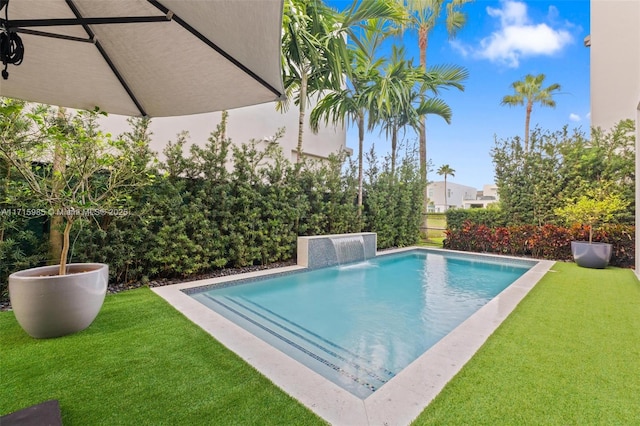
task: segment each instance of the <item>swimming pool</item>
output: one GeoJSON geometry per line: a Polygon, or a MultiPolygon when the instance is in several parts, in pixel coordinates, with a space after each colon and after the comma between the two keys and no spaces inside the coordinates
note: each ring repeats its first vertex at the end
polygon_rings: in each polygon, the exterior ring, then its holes
{"type": "Polygon", "coordinates": [[[363,400],[381,387],[438,341],[532,267],[533,263],[525,261],[498,262],[494,260],[479,260],[455,254],[414,251],[387,256],[382,256],[362,262],[285,275],[269,279],[190,291],[192,297],[235,323],[363,400]]]}
{"type": "Polygon", "coordinates": [[[408,424],[472,356],[553,263],[488,255],[474,255],[442,250],[400,250],[400,254],[380,255],[364,264],[310,271],[297,267],[289,267],[279,271],[262,271],[240,281],[234,276],[152,289],[187,316],[293,396],[333,424],[408,424]],[[436,328],[411,337],[387,331],[398,324],[410,329],[425,329],[424,324],[436,324],[436,328]],[[446,276],[459,276],[449,284],[425,285],[424,279],[433,283],[446,276]],[[367,334],[351,326],[357,322],[372,323],[367,334]],[[358,300],[369,297],[365,307],[376,308],[359,319],[356,314],[366,311],[358,300]],[[463,305],[465,309],[448,317],[441,313],[450,311],[452,305],[463,305]],[[420,278],[417,285],[403,276],[413,269],[420,278]],[[335,277],[346,277],[352,288],[336,286],[335,277]],[[282,346],[291,353],[291,347],[314,361],[305,360],[294,354],[284,355],[282,346]],[[451,287],[462,292],[448,301],[437,299],[451,292],[451,287]],[[295,303],[280,303],[281,296],[288,292],[295,296],[295,303]],[[507,282],[496,285],[495,275],[509,275],[507,282]],[[293,277],[312,283],[307,285],[291,284],[293,277]],[[385,272],[387,262],[400,267],[390,273],[385,272]],[[303,294],[315,303],[306,306],[300,303],[303,294]],[[314,370],[310,363],[321,364],[321,372],[314,370]],[[321,320],[308,322],[304,315],[321,320]],[[269,276],[277,274],[277,283],[269,276]]]}

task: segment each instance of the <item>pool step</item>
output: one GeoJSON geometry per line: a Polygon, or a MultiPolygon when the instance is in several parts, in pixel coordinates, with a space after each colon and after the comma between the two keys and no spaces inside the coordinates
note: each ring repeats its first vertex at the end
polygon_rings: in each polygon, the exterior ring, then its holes
{"type": "Polygon", "coordinates": [[[355,392],[359,396],[367,396],[376,390],[393,377],[395,373],[383,367],[374,365],[372,361],[319,335],[265,307],[244,297],[214,297],[207,295],[205,296],[217,306],[216,312],[221,308],[227,311],[227,315],[232,315],[262,338],[281,350],[304,364],[318,364],[327,375],[335,375],[339,381],[352,381],[359,391],[355,392]]]}

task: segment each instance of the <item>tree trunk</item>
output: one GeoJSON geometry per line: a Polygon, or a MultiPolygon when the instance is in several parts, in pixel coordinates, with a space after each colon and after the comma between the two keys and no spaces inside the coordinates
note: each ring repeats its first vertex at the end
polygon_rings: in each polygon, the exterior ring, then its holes
{"type": "Polygon", "coordinates": [[[66,275],[66,269],[68,252],[70,247],[70,234],[71,228],[73,224],[73,219],[68,219],[65,225],[63,236],[63,246],[61,255],[60,259],[59,270],[59,275],[66,275]]]}
{"type": "Polygon", "coordinates": [[[308,79],[307,75],[304,70],[301,74],[300,90],[299,97],[299,115],[298,126],[299,124],[298,133],[297,156],[297,161],[299,164],[302,160],[302,153],[304,126],[304,121],[306,112],[307,90],[308,79]]]}
{"type": "MultiPolygon", "coordinates": [[[[427,240],[428,240],[428,219],[427,221],[428,205],[427,176],[427,152],[426,129],[426,116],[423,116],[420,121],[419,134],[419,146],[420,174],[424,190],[422,207],[423,211],[422,231],[423,231],[427,240]]],[[[427,27],[420,27],[419,31],[420,64],[425,72],[427,65],[428,30],[427,27]]]]}
{"type": "Polygon", "coordinates": [[[396,161],[397,139],[397,130],[396,126],[393,126],[392,131],[391,152],[391,173],[392,179],[395,179],[395,169],[396,161]]]}
{"type": "MultiPolygon", "coordinates": [[[[62,228],[64,224],[63,217],[54,213],[50,219],[49,246],[49,254],[50,264],[54,265],[60,263],[63,249],[63,235],[62,228]]],[[[66,160],[64,151],[59,142],[55,142],[56,144],[54,152],[53,167],[54,177],[56,173],[64,174],[66,166],[66,160]]],[[[58,108],[58,125],[62,126],[66,125],[65,108],[58,108]]],[[[52,193],[59,193],[63,188],[64,182],[59,179],[54,179],[54,183],[52,187],[52,193]]]]}
{"type": "Polygon", "coordinates": [[[363,202],[363,148],[365,129],[364,116],[361,112],[358,117],[358,131],[359,135],[358,156],[358,217],[361,217],[361,214],[363,202]]]}
{"type": "Polygon", "coordinates": [[[524,149],[525,153],[528,153],[529,149],[529,135],[530,117],[532,110],[532,102],[530,99],[527,104],[526,111],[525,126],[524,145],[524,149]]]}
{"type": "MultiPolygon", "coordinates": [[[[422,180],[426,183],[427,179],[427,157],[426,134],[426,116],[422,116],[420,121],[419,136],[420,171],[422,180]]],[[[426,55],[428,43],[428,28],[419,28],[420,66],[426,71],[426,67],[427,55],[426,55]]],[[[425,207],[426,205],[426,187],[425,189],[425,207]]]]}
{"type": "Polygon", "coordinates": [[[444,211],[446,212],[448,209],[447,194],[448,196],[447,189],[447,175],[445,172],[444,179],[444,184],[445,202],[445,207],[444,211]]]}

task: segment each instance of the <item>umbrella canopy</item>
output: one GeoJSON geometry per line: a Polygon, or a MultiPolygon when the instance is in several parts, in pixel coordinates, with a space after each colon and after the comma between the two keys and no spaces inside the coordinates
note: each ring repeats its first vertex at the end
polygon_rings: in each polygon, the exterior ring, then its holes
{"type": "Polygon", "coordinates": [[[100,109],[114,114],[157,117],[196,114],[273,101],[282,98],[284,92],[280,65],[281,33],[283,0],[4,0],[0,0],[0,34],[3,38],[2,58],[13,57],[19,62],[19,52],[7,52],[8,46],[17,47],[16,34],[21,40],[24,50],[22,63],[8,66],[8,79],[0,79],[0,96],[81,109],[100,109]]]}

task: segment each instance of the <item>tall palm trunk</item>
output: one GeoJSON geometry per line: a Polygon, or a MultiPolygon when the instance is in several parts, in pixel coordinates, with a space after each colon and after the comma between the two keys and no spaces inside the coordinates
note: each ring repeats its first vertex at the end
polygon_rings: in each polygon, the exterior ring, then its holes
{"type": "Polygon", "coordinates": [[[532,110],[533,103],[531,99],[530,99],[527,104],[526,109],[526,113],[525,122],[524,149],[525,153],[528,153],[529,149],[529,135],[530,121],[530,117],[532,110]]]}
{"type": "Polygon", "coordinates": [[[395,174],[397,143],[397,135],[398,129],[396,125],[393,125],[392,130],[391,153],[391,175],[392,179],[395,179],[395,174]]]}
{"type": "MultiPolygon", "coordinates": [[[[427,153],[426,130],[426,115],[420,118],[419,137],[420,174],[424,190],[422,208],[423,213],[422,230],[425,234],[425,235],[428,240],[428,218],[427,214],[428,210],[427,174],[427,153]]],[[[419,30],[420,64],[426,72],[428,39],[428,27],[421,27],[419,30]]]]}
{"type": "Polygon", "coordinates": [[[444,188],[445,206],[445,213],[448,209],[448,205],[447,198],[448,193],[447,190],[447,174],[445,174],[444,177],[444,188]]]}
{"type": "Polygon", "coordinates": [[[302,151],[304,128],[304,123],[306,112],[306,108],[308,85],[308,78],[307,74],[304,70],[301,74],[299,101],[298,137],[297,152],[297,161],[298,163],[302,161],[302,151]]]}
{"type": "Polygon", "coordinates": [[[358,115],[358,132],[359,136],[358,155],[358,217],[360,217],[362,209],[363,201],[363,148],[365,129],[365,116],[361,111],[358,115]]]}
{"type": "MultiPolygon", "coordinates": [[[[419,136],[420,171],[422,180],[426,183],[427,179],[427,156],[426,133],[426,116],[422,116],[420,121],[419,136]]],[[[428,39],[428,29],[422,26],[419,30],[420,65],[426,72],[428,39]]],[[[424,199],[425,203],[425,213],[426,211],[426,188],[425,191],[425,195],[424,199]]]]}

